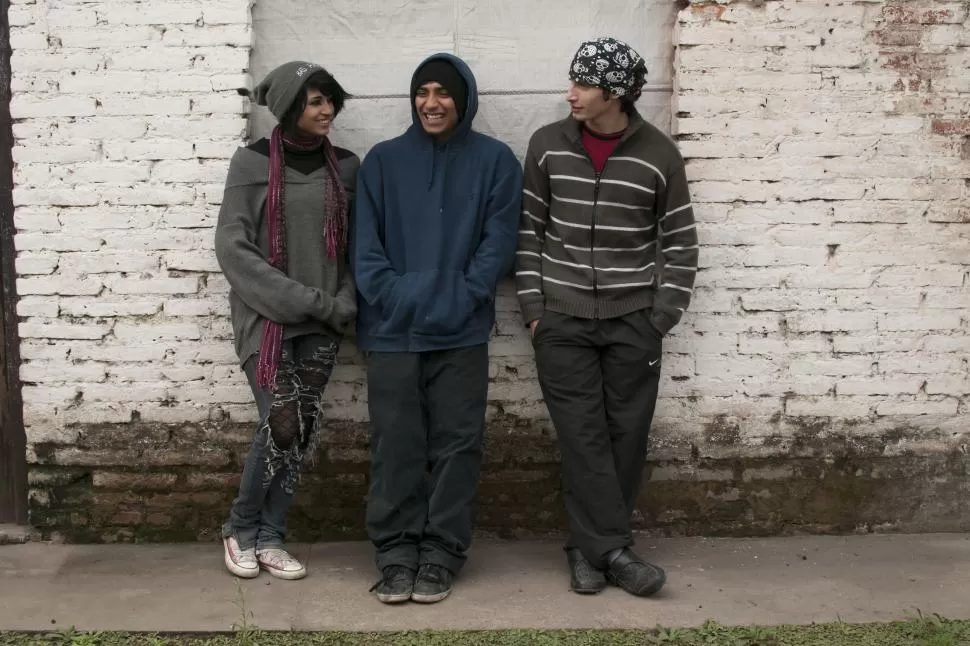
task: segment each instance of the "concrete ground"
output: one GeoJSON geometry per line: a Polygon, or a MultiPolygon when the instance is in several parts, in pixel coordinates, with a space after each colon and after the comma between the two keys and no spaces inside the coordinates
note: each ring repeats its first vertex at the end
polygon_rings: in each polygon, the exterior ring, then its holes
{"type": "Polygon", "coordinates": [[[569,593],[564,556],[558,544],[550,542],[478,542],[450,598],[437,605],[383,606],[367,591],[376,579],[369,544],[337,543],[296,546],[293,551],[307,560],[311,575],[299,582],[281,582],[263,573],[255,580],[239,581],[223,569],[221,547],[215,544],[128,545],[100,546],[83,545],[11,544],[0,547],[0,630],[58,630],[75,626],[78,630],[225,631],[244,622],[265,629],[380,631],[409,629],[616,628],[699,625],[710,618],[726,624],[769,624],[843,621],[868,622],[914,617],[918,611],[963,619],[970,617],[970,535],[807,537],[760,539],[688,539],[640,540],[640,555],[667,568],[669,584],[655,598],[637,599],[613,587],[593,598],[569,593]]]}

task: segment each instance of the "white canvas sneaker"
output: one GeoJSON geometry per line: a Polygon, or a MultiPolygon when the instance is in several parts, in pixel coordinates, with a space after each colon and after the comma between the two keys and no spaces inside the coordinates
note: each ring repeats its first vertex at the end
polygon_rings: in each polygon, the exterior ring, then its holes
{"type": "Polygon", "coordinates": [[[240,549],[237,539],[233,536],[223,537],[224,547],[224,558],[226,566],[230,572],[239,577],[244,578],[253,578],[258,576],[260,570],[254,547],[246,550],[240,549]]]}
{"type": "Polygon", "coordinates": [[[266,570],[273,576],[281,579],[290,580],[300,579],[306,576],[307,571],[304,565],[285,550],[280,548],[269,548],[256,551],[256,558],[260,567],[266,570]]]}

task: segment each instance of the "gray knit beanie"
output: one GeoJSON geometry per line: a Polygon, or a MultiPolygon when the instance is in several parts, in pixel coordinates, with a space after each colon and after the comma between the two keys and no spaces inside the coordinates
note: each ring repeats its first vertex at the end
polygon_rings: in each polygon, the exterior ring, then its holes
{"type": "Polygon", "coordinates": [[[266,107],[280,121],[297,97],[306,79],[314,72],[322,68],[318,64],[302,61],[292,61],[281,65],[269,73],[262,82],[255,87],[255,102],[266,107]]]}

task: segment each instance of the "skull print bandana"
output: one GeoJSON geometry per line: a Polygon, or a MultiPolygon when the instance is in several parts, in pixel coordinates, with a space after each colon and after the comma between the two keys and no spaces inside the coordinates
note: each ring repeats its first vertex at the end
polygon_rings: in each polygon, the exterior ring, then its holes
{"type": "Polygon", "coordinates": [[[624,42],[610,37],[604,37],[584,42],[579,48],[575,55],[570,68],[569,77],[572,81],[585,85],[601,88],[619,97],[628,96],[638,98],[641,92],[643,77],[646,73],[646,67],[642,57],[634,49],[624,42]],[[637,71],[643,73],[638,86],[637,71]]]}

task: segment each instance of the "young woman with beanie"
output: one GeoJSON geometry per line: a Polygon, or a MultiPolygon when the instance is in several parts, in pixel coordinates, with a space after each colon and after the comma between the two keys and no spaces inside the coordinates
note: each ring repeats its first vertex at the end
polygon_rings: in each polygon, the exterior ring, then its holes
{"type": "Polygon", "coordinates": [[[348,94],[324,68],[310,62],[292,61],[272,70],[254,91],[256,104],[266,106],[279,122],[270,136],[236,151],[230,163],[215,239],[216,256],[231,289],[229,295],[235,348],[254,395],[259,421],[243,469],[238,492],[222,530],[225,564],[232,573],[243,578],[257,577],[261,569],[280,579],[298,579],[307,575],[305,565],[284,549],[286,515],[299,482],[302,464],[313,459],[322,421],[322,399],[343,333],[356,314],[355,288],[347,261],[348,216],[360,160],[351,152],[333,147],[328,138],[332,123],[343,107],[348,94]]]}

